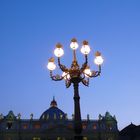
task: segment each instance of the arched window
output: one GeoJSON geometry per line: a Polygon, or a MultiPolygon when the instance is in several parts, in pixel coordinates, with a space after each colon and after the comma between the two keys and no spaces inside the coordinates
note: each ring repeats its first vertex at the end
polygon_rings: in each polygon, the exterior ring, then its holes
{"type": "Polygon", "coordinates": [[[43,114],[42,119],[45,119],[45,115],[44,116],[43,114]]]}
{"type": "Polygon", "coordinates": [[[46,119],[47,121],[49,118],[49,114],[47,114],[46,119]]]}

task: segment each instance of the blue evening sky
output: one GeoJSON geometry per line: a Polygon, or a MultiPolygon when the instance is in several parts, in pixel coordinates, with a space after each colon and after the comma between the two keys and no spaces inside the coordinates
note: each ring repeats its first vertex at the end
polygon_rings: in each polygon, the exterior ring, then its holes
{"type": "MultiPolygon", "coordinates": [[[[72,59],[72,52],[69,46],[70,40],[74,37],[76,37],[80,45],[83,40],[88,40],[92,50],[89,56],[89,62],[92,69],[97,69],[93,61],[95,51],[97,50],[101,51],[105,61],[102,67],[102,73],[100,77],[90,80],[90,86],[87,87],[80,85],[81,106],[82,118],[86,118],[86,114],[90,114],[90,118],[97,119],[99,114],[104,115],[107,110],[113,115],[116,115],[118,122],[119,129],[121,129],[132,122],[135,124],[140,124],[140,40],[140,0],[16,0],[0,0],[0,113],[7,114],[9,110],[13,110],[16,116],[19,112],[22,114],[22,118],[29,118],[31,113],[34,113],[34,118],[39,118],[44,111],[49,108],[51,101],[54,95],[58,103],[58,107],[68,114],[69,119],[73,111],[73,86],[66,90],[64,81],[58,82],[51,81],[49,77],[49,72],[46,67],[48,60],[53,54],[53,50],[57,42],[61,42],[64,47],[65,53],[61,61],[68,66],[70,66],[72,59]]],[[[79,49],[77,51],[77,58],[80,64],[85,60],[79,49]]],[[[62,73],[59,70],[55,72],[62,73]]]]}

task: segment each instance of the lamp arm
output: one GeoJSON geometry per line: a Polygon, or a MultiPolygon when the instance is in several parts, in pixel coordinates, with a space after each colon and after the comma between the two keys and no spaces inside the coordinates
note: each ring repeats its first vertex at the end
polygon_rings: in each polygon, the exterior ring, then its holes
{"type": "Polygon", "coordinates": [[[66,80],[65,82],[66,88],[69,88],[71,85],[71,81],[70,80],[66,80]]]}
{"type": "Polygon", "coordinates": [[[86,69],[88,62],[88,58],[86,54],[85,56],[85,61],[80,70],[81,73],[84,73],[82,72],[86,69]]]}
{"type": "Polygon", "coordinates": [[[53,75],[52,71],[50,71],[50,78],[55,81],[60,81],[64,79],[64,77],[57,74],[58,75],[53,75]]]}
{"type": "Polygon", "coordinates": [[[59,67],[63,72],[67,72],[68,70],[65,65],[62,65],[60,61],[60,57],[58,57],[58,63],[59,67]]]}
{"type": "Polygon", "coordinates": [[[101,65],[99,65],[98,68],[100,70],[96,71],[92,71],[91,74],[91,75],[86,74],[87,76],[91,78],[95,77],[100,76],[101,72],[101,65]]]}
{"type": "Polygon", "coordinates": [[[89,78],[85,79],[82,80],[83,85],[88,86],[89,86],[89,78]]]}

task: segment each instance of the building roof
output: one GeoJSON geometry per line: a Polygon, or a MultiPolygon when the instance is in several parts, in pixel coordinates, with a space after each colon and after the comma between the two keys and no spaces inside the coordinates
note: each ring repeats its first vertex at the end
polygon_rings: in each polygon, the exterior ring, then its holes
{"type": "Polygon", "coordinates": [[[140,138],[140,126],[137,126],[132,123],[126,127],[122,130],[120,132],[120,136],[127,136],[131,138],[138,137],[140,138]]]}
{"type": "Polygon", "coordinates": [[[61,110],[57,107],[57,101],[56,103],[54,96],[53,99],[50,104],[50,108],[48,109],[44,112],[43,113],[40,118],[42,120],[59,120],[57,119],[63,120],[61,119],[66,119],[66,114],[61,110]]]}

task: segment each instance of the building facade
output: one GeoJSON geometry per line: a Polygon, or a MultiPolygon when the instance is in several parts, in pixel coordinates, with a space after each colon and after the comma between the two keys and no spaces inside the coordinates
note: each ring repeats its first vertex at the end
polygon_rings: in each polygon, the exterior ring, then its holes
{"type": "MultiPolygon", "coordinates": [[[[45,111],[41,116],[39,119],[33,119],[33,114],[31,114],[30,119],[21,119],[21,115],[19,113],[16,117],[13,112],[14,111],[10,111],[7,116],[0,115],[0,140],[72,140],[74,136],[74,115],[72,119],[68,119],[67,114],[65,113],[57,107],[57,103],[54,98],[50,105],[50,108],[45,111]]],[[[99,116],[98,120],[93,120],[89,118],[89,115],[87,115],[87,119],[83,120],[82,119],[82,123],[83,131],[82,132],[83,140],[117,140],[118,138],[119,130],[118,132],[117,121],[115,117],[116,116],[111,116],[109,112],[106,112],[104,116],[100,115],[99,116]]]]}

